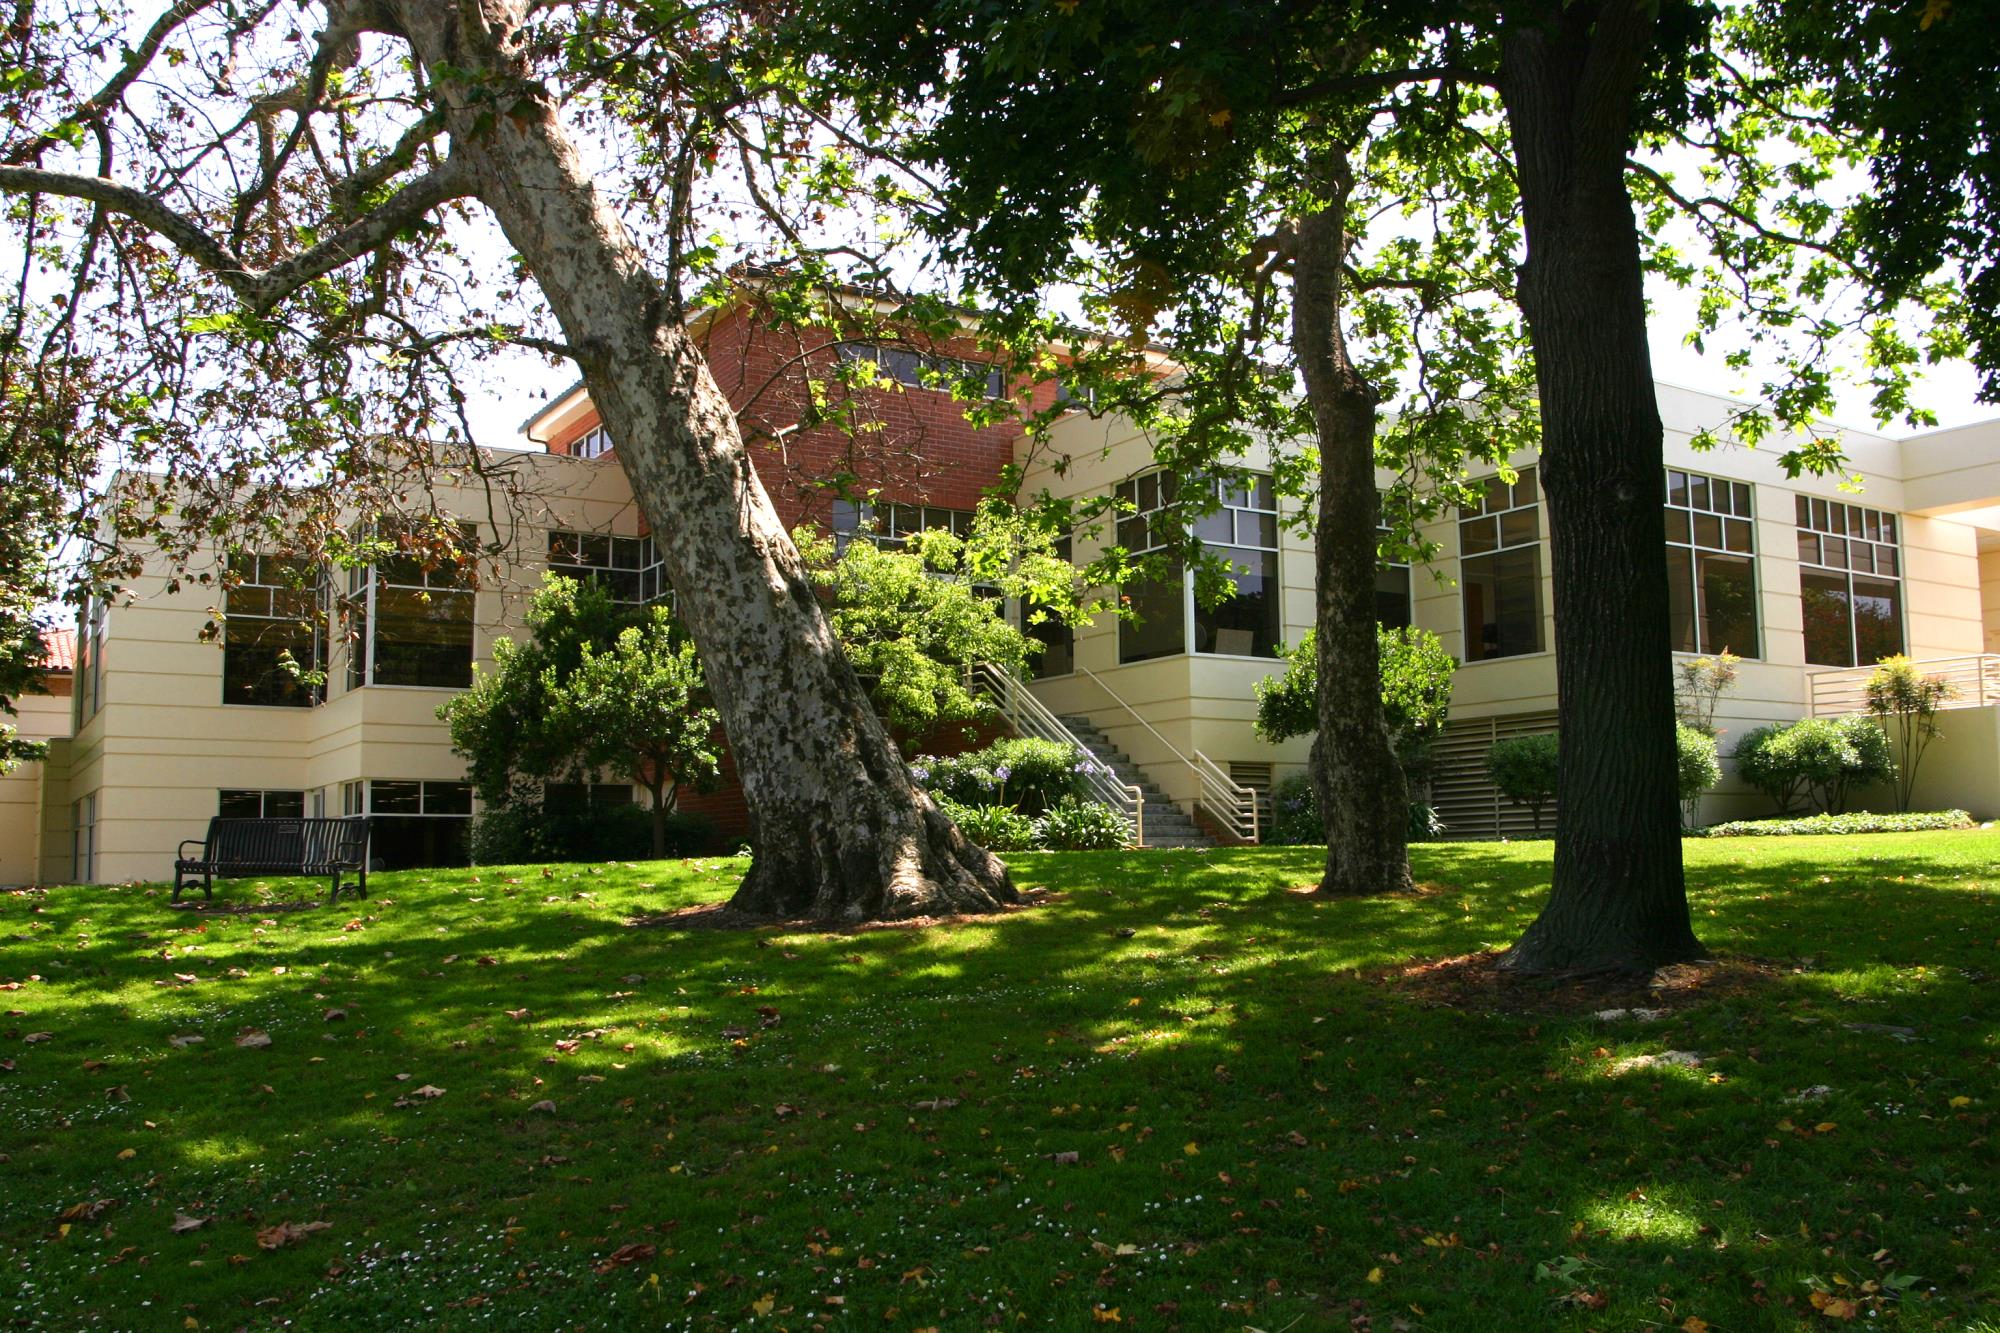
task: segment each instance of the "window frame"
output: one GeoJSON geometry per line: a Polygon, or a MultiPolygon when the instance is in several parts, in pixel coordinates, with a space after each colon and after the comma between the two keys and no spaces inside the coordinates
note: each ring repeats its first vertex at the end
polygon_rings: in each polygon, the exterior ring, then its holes
{"type": "Polygon", "coordinates": [[[944,393],[955,398],[957,386],[981,368],[985,371],[983,397],[994,401],[1006,394],[1005,370],[997,364],[919,350],[891,343],[872,342],[865,340],[842,340],[834,346],[839,364],[865,360],[875,365],[879,376],[905,387],[944,393]],[[941,382],[925,382],[925,373],[941,378],[941,382]]]}
{"type": "Polygon", "coordinates": [[[664,562],[653,537],[549,528],[547,572],[603,586],[617,605],[642,609],[657,605],[672,605],[674,594],[664,572],[664,562]],[[638,597],[621,596],[615,584],[617,576],[630,573],[636,580],[638,597]],[[585,543],[603,541],[605,558],[603,563],[592,559],[585,543]],[[634,563],[619,563],[619,552],[630,549],[634,563]],[[576,544],[568,551],[558,551],[558,543],[571,540],[576,544]],[[558,559],[559,555],[572,555],[574,559],[558,559]]]}
{"type": "MultiPolygon", "coordinates": [[[[462,567],[442,567],[417,571],[423,583],[413,584],[385,580],[379,561],[348,570],[348,593],[350,601],[358,606],[356,632],[349,642],[347,688],[463,690],[471,686],[473,667],[478,658],[478,584],[473,571],[462,567]],[[462,683],[437,684],[433,683],[380,682],[377,640],[381,620],[378,595],[385,586],[393,591],[417,593],[427,603],[433,595],[465,598],[465,624],[469,632],[465,673],[462,683]]],[[[473,524],[461,521],[461,529],[470,530],[473,524]]]]}
{"type": "Polygon", "coordinates": [[[270,552],[240,552],[230,562],[249,561],[251,576],[224,590],[221,644],[224,655],[220,681],[222,705],[232,707],[311,708],[326,702],[327,684],[324,675],[328,660],[324,608],[326,581],[323,571],[316,571],[312,584],[296,584],[273,575],[266,579],[265,562],[289,560],[302,565],[307,562],[270,552]],[[323,674],[319,682],[301,685],[300,697],[292,700],[240,699],[231,697],[229,660],[230,624],[237,621],[264,626],[301,625],[309,620],[311,627],[311,659],[302,664],[306,671],[323,674]],[[306,596],[311,609],[306,617],[276,614],[276,598],[279,593],[306,596]],[[268,610],[230,610],[230,599],[263,592],[268,610]]]}
{"type": "Polygon", "coordinates": [[[1861,661],[1860,631],[1855,586],[1857,579],[1893,583],[1895,653],[1908,652],[1908,591],[1902,541],[1906,520],[1901,513],[1795,492],[1794,525],[1801,582],[1801,616],[1806,633],[1805,664],[1808,668],[1851,669],[1876,665],[1861,661]],[[1816,662],[1811,656],[1810,626],[1805,623],[1805,581],[1809,575],[1840,579],[1846,600],[1846,663],[1816,662]],[[1856,548],[1866,549],[1868,569],[1857,569],[1856,548]],[[1827,559],[1832,541],[1840,543],[1838,564],[1827,559]],[[1893,568],[1887,574],[1881,571],[1885,551],[1893,568]]]}
{"type": "Polygon", "coordinates": [[[1686,655],[1714,654],[1725,651],[1745,660],[1763,660],[1762,641],[1765,629],[1757,555],[1755,496],[1753,483],[1696,472],[1690,469],[1668,467],[1665,471],[1666,486],[1663,516],[1668,529],[1663,533],[1671,579],[1676,573],[1671,563],[1673,551],[1687,551],[1689,583],[1686,587],[1692,625],[1693,647],[1673,646],[1672,651],[1686,655]],[[1732,644],[1709,644],[1707,602],[1701,577],[1701,558],[1703,554],[1742,559],[1748,568],[1752,641],[1745,649],[1732,644]],[[1714,542],[1705,541],[1701,535],[1703,515],[1716,520],[1714,542]],[[1727,507],[1716,508],[1716,487],[1726,487],[1731,497],[1727,507]],[[1746,543],[1740,548],[1730,544],[1731,534],[1740,523],[1746,543]],[[1685,536],[1677,539],[1676,521],[1685,536]],[[1682,500],[1676,501],[1677,481],[1682,500]],[[1698,491],[1707,498],[1697,503],[1698,491]]]}
{"type": "Polygon", "coordinates": [[[304,818],[308,804],[307,793],[304,789],[218,789],[217,809],[218,817],[255,818],[304,818]],[[231,796],[239,798],[256,796],[258,809],[257,814],[230,814],[227,808],[231,796]],[[272,797],[295,798],[299,811],[295,814],[271,813],[272,797]]]}
{"type": "MultiPolygon", "coordinates": [[[[1455,525],[1458,543],[1461,643],[1460,660],[1465,665],[1530,657],[1548,652],[1546,624],[1548,612],[1543,586],[1547,573],[1541,556],[1546,534],[1542,520],[1543,497],[1538,464],[1530,464],[1515,470],[1515,480],[1509,484],[1498,472],[1480,480],[1481,493],[1478,507],[1471,513],[1462,505],[1455,525]],[[1532,558],[1533,616],[1533,647],[1515,651],[1472,654],[1475,643],[1484,647],[1483,633],[1476,638],[1470,619],[1467,566],[1473,562],[1498,561],[1503,557],[1525,551],[1532,558]],[[1468,554],[1467,533],[1484,520],[1490,520],[1494,545],[1468,554]],[[1531,514],[1534,528],[1530,538],[1509,540],[1506,530],[1509,515],[1531,514]],[[1495,485],[1506,488],[1507,504],[1493,504],[1495,485]],[[1532,499],[1522,500],[1523,486],[1532,491],[1532,499]]],[[[1496,608],[1495,625],[1500,626],[1496,608]]]]}

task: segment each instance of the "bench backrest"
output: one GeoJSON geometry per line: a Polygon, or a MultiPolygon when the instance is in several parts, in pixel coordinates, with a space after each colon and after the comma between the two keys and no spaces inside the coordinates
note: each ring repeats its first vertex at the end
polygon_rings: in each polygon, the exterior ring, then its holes
{"type": "Polygon", "coordinates": [[[326,818],[254,818],[214,817],[210,821],[204,859],[216,864],[268,867],[349,865],[359,867],[366,858],[368,831],[366,817],[326,818]]]}

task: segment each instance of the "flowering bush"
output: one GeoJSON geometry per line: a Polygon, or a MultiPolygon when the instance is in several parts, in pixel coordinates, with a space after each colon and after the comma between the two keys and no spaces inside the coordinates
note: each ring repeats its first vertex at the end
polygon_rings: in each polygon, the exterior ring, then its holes
{"type": "Polygon", "coordinates": [[[1106,850],[1122,848],[1129,842],[1130,830],[1123,817],[1109,807],[1097,802],[1065,797],[1049,809],[1035,824],[1037,845],[1047,850],[1106,850]]]}
{"type": "Polygon", "coordinates": [[[999,852],[1031,850],[1036,844],[1037,827],[1034,820],[1009,807],[991,804],[977,805],[959,803],[948,796],[940,795],[936,798],[939,805],[953,820],[968,839],[990,851],[999,852]]]}
{"type": "Polygon", "coordinates": [[[1066,797],[1083,799],[1089,790],[1083,773],[1089,757],[1075,747],[1037,739],[1007,738],[982,750],[951,757],[919,756],[911,766],[912,777],[932,795],[946,797],[962,805],[1000,805],[1034,816],[1046,812],[1066,797]]]}

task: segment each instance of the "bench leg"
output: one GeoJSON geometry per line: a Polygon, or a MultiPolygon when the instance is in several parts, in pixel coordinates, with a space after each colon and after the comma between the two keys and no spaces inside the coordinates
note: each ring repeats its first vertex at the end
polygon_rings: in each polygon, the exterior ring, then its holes
{"type": "Polygon", "coordinates": [[[337,871],[332,875],[328,902],[329,906],[337,904],[343,875],[337,871]]]}
{"type": "Polygon", "coordinates": [[[205,872],[203,885],[205,901],[212,901],[212,897],[213,871],[205,872]]]}
{"type": "Polygon", "coordinates": [[[358,878],[356,888],[359,897],[364,899],[368,898],[367,883],[367,870],[364,862],[358,873],[358,878]]]}
{"type": "Polygon", "coordinates": [[[184,873],[177,868],[170,902],[177,904],[180,900],[184,889],[184,873]]]}

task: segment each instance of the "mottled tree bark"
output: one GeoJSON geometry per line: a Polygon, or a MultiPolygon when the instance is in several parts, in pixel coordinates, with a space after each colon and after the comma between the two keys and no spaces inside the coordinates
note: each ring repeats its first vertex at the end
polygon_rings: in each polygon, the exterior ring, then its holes
{"type": "Polygon", "coordinates": [[[516,0],[376,0],[374,19],[407,39],[439,90],[455,164],[474,173],[474,195],[491,211],[540,284],[570,344],[653,533],[724,723],[752,819],[753,866],[731,905],[755,913],[849,921],[995,909],[1017,897],[1002,863],[974,845],[917,789],[832,634],[795,549],[743,448],[733,410],[641,254],[607,207],[520,51],[523,6],[516,0]]]}
{"type": "Polygon", "coordinates": [[[1502,964],[1518,973],[1641,971],[1702,954],[1691,927],[1682,870],[1668,623],[1668,589],[1660,526],[1664,497],[1662,428],[1651,369],[1637,227],[1624,176],[1636,106],[1653,40],[1647,0],[1594,0],[1513,20],[1502,37],[1502,86],[1521,182],[1528,247],[1518,286],[1536,357],[1543,429],[1542,480],[1550,516],[1560,728],[1559,784],[1553,888],[1547,905],[1502,964]]]}
{"type": "Polygon", "coordinates": [[[1378,393],[1351,361],[1341,326],[1348,198],[1353,182],[1350,163],[1338,150],[1329,150],[1317,165],[1330,202],[1320,211],[1298,219],[1293,267],[1293,343],[1315,423],[1321,461],[1316,537],[1317,736],[1312,751],[1312,774],[1326,831],[1327,855],[1319,893],[1350,896],[1411,888],[1407,856],[1408,800],[1406,781],[1391,744],[1381,701],[1379,642],[1374,595],[1379,511],[1374,450],[1378,393]]]}

